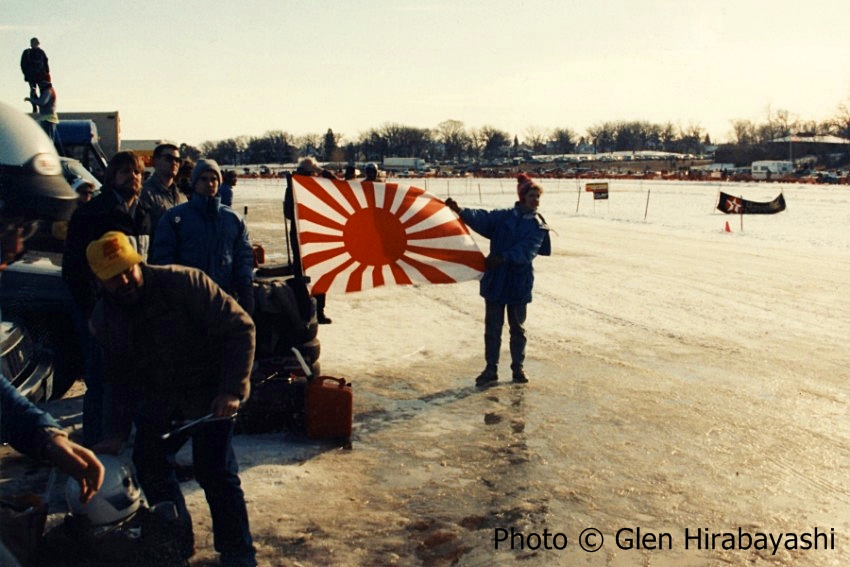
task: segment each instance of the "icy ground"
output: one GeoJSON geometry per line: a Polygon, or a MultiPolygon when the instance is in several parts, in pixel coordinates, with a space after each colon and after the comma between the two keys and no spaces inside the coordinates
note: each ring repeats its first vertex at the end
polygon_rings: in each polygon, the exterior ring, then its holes
{"type": "MultiPolygon", "coordinates": [[[[528,386],[507,383],[507,339],[503,351],[502,385],[480,392],[471,383],[483,366],[483,304],[474,281],[450,286],[395,287],[327,297],[333,324],[320,327],[322,373],[354,382],[355,430],[351,450],[276,434],[237,437],[236,448],[261,564],[274,566],[365,565],[577,565],[610,566],[846,565],[850,560],[850,411],[850,298],[850,191],[844,188],[765,184],[700,184],[612,181],[609,201],[595,201],[572,180],[546,181],[540,210],[555,231],[552,257],[537,259],[534,300],[529,309],[528,386]],[[817,529],[834,535],[834,548],[807,550],[769,549],[697,549],[693,539],[686,549],[685,532],[804,533],[817,529]],[[719,189],[754,200],[770,200],[783,189],[789,210],[776,216],[738,218],[712,211],[719,189]],[[511,528],[526,535],[566,535],[564,549],[510,549],[509,542],[495,543],[496,535],[511,528]],[[671,545],[658,550],[646,539],[640,549],[619,549],[616,533],[623,528],[670,535],[671,545]],[[590,527],[599,530],[602,548],[592,554],[581,549],[581,534],[590,527]]],[[[253,239],[263,241],[271,260],[284,258],[281,183],[241,180],[234,191],[237,209],[246,206],[253,239]]],[[[441,197],[451,194],[463,206],[503,207],[514,204],[513,180],[407,180],[441,197]]],[[[194,516],[199,550],[191,565],[214,565],[208,513],[202,492],[191,481],[183,486],[194,516]]]]}

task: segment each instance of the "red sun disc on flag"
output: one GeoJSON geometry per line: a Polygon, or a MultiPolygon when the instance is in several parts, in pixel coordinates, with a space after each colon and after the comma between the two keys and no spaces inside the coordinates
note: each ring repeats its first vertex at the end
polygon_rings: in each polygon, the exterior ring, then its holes
{"type": "Polygon", "coordinates": [[[304,273],[311,278],[313,295],[334,290],[350,292],[386,285],[453,283],[480,278],[484,268],[484,258],[464,224],[438,199],[419,188],[392,183],[354,182],[293,175],[292,182],[298,237],[304,273]]]}

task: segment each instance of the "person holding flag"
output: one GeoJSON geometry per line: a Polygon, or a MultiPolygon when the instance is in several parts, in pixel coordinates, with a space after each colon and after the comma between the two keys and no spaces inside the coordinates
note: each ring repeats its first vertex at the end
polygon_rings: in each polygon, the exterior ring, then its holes
{"type": "Polygon", "coordinates": [[[477,387],[487,387],[497,382],[502,330],[506,312],[509,326],[512,381],[520,384],[529,382],[524,370],[525,350],[527,340],[524,325],[527,313],[527,305],[531,302],[534,278],[532,262],[538,254],[549,255],[551,251],[547,226],[537,211],[543,191],[542,187],[525,174],[519,174],[517,188],[518,200],[512,208],[492,210],[461,208],[453,198],[446,199],[445,204],[458,215],[472,229],[490,241],[490,252],[485,261],[485,271],[480,283],[480,294],[485,300],[485,368],[475,381],[477,387]]]}

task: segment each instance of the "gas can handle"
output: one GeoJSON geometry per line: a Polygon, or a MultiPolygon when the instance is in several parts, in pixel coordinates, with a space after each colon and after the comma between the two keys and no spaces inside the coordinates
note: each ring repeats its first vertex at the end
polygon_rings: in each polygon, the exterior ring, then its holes
{"type": "Polygon", "coordinates": [[[320,384],[325,380],[329,380],[337,382],[339,388],[341,389],[346,386],[346,382],[345,378],[339,378],[328,376],[321,376],[317,378],[317,379],[320,384]]]}

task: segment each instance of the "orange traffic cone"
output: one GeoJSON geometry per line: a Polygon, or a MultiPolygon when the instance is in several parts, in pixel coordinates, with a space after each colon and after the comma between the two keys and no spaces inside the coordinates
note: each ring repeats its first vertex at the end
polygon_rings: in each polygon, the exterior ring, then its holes
{"type": "Polygon", "coordinates": [[[730,225],[729,224],[727,220],[725,223],[725,232],[727,233],[731,233],[730,225]]]}

